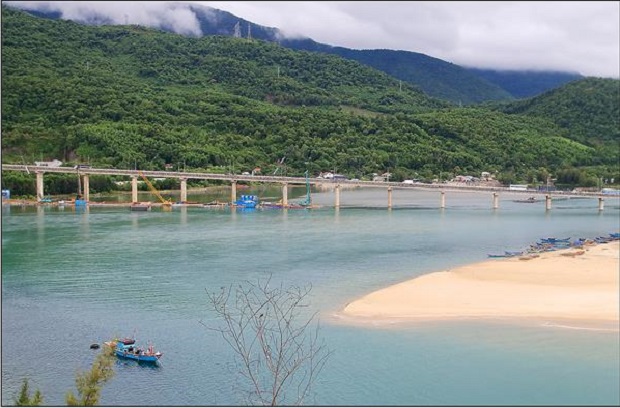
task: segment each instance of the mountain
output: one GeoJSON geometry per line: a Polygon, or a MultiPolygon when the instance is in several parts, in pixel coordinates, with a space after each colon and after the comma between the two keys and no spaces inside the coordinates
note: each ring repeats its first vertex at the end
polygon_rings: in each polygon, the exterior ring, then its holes
{"type": "MultiPolygon", "coordinates": [[[[447,100],[453,103],[469,105],[487,101],[499,101],[532,96],[558,86],[575,78],[572,74],[520,71],[509,74],[502,71],[468,69],[424,54],[406,51],[384,50],[356,50],[319,43],[309,38],[286,38],[279,29],[261,26],[224,11],[196,4],[189,4],[188,8],[196,15],[203,35],[214,35],[235,36],[235,26],[241,36],[277,43],[292,49],[333,54],[357,61],[382,71],[400,80],[413,85],[424,91],[427,95],[447,100]]],[[[94,15],[81,23],[97,25],[112,23],[101,16],[94,15]]],[[[41,17],[56,19],[60,17],[59,13],[33,10],[34,6],[27,11],[41,17]]],[[[172,27],[160,26],[162,30],[173,31],[172,27]]],[[[28,7],[27,3],[19,7],[28,7]]]]}
{"type": "Polygon", "coordinates": [[[533,71],[527,70],[523,71],[513,70],[495,70],[475,68],[467,68],[473,74],[485,79],[490,82],[509,92],[515,98],[519,99],[533,97],[555,88],[559,88],[563,85],[576,80],[585,78],[577,73],[550,71],[533,71]]]}
{"type": "Polygon", "coordinates": [[[333,47],[308,40],[285,39],[280,41],[282,45],[290,48],[338,55],[344,58],[351,59],[380,70],[398,79],[416,85],[430,96],[447,100],[457,104],[464,104],[468,105],[486,101],[505,100],[514,99],[510,93],[457,65],[419,53],[405,51],[383,50],[356,50],[339,47],[333,47]]]}
{"type": "MultiPolygon", "coordinates": [[[[555,122],[556,116],[510,103],[498,106],[460,107],[427,95],[417,88],[361,63],[330,54],[292,50],[271,42],[225,36],[190,37],[137,26],[83,25],[71,21],[43,19],[2,6],[2,159],[6,164],[57,158],[66,163],[87,160],[93,165],[120,168],[162,169],[182,163],[188,168],[212,172],[247,171],[259,166],[268,174],[286,166],[282,173],[301,176],[308,169],[312,175],[335,167],[340,174],[360,178],[389,170],[397,181],[415,175],[431,180],[439,174],[475,174],[491,170],[505,183],[533,179],[532,171],[543,173],[572,167],[586,173],[592,164],[597,164],[596,174],[609,173],[618,180],[616,150],[601,151],[592,137],[582,142],[568,139],[577,124],[555,122]]],[[[602,111],[596,122],[607,128],[617,122],[617,99],[605,100],[606,87],[591,89],[592,107],[598,100],[616,105],[616,110],[602,111]]],[[[566,94],[575,107],[580,104],[582,90],[566,94]]]]}
{"type": "Polygon", "coordinates": [[[378,70],[337,56],[291,50],[269,42],[221,36],[192,38],[137,26],[90,26],[62,20],[46,20],[2,6],[2,140],[3,160],[13,160],[21,156],[40,155],[58,157],[66,161],[84,156],[101,165],[122,167],[133,161],[144,168],[182,162],[194,168],[227,166],[234,160],[238,166],[270,168],[284,156],[290,169],[302,174],[308,161],[313,172],[336,166],[363,173],[385,167],[415,139],[430,147],[431,140],[422,129],[392,115],[405,115],[446,108],[450,104],[429,97],[409,84],[400,87],[397,80],[378,70]]]}
{"type": "Polygon", "coordinates": [[[549,119],[562,128],[569,130],[567,137],[584,144],[595,146],[607,143],[614,145],[616,149],[620,148],[618,144],[620,140],[620,79],[587,78],[573,81],[565,85],[529,99],[505,104],[500,110],[506,113],[549,119]]]}

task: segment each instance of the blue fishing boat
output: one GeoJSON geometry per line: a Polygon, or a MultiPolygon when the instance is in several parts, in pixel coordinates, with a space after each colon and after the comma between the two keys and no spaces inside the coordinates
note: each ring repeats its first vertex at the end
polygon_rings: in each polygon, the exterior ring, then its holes
{"type": "Polygon", "coordinates": [[[241,198],[234,202],[234,205],[239,208],[256,208],[258,205],[259,201],[257,196],[253,195],[241,195],[241,198]]]}
{"type": "Polygon", "coordinates": [[[570,237],[566,238],[559,238],[552,237],[548,238],[541,238],[541,240],[540,241],[544,243],[567,243],[570,241],[570,237]]]}
{"type": "Polygon", "coordinates": [[[155,351],[152,345],[150,345],[145,349],[138,347],[135,343],[135,339],[126,338],[106,342],[105,344],[114,348],[114,352],[117,357],[134,360],[135,361],[147,363],[158,363],[163,354],[161,352],[155,351]]]}

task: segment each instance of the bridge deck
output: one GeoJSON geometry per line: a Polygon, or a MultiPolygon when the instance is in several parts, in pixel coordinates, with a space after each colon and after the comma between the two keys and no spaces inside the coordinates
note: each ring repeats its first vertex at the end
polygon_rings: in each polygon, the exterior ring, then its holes
{"type": "MultiPolygon", "coordinates": [[[[294,177],[253,175],[224,174],[193,172],[178,172],[93,168],[53,167],[3,164],[2,171],[15,171],[39,173],[70,173],[82,175],[109,175],[135,177],[139,177],[141,172],[145,177],[211,180],[222,180],[232,182],[242,181],[287,184],[306,184],[306,177],[294,177]]],[[[316,178],[309,178],[308,183],[312,185],[347,185],[363,187],[371,187],[401,189],[430,189],[444,191],[501,192],[526,195],[539,194],[548,194],[556,196],[577,197],[610,197],[610,195],[599,192],[582,192],[523,190],[512,190],[507,187],[475,186],[469,185],[458,185],[442,183],[432,183],[406,184],[398,182],[364,181],[342,180],[335,181],[330,179],[316,178]]]]}

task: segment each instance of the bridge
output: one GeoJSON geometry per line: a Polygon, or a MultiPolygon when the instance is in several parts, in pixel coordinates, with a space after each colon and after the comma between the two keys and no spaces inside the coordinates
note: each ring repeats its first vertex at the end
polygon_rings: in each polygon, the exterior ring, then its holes
{"type": "Polygon", "coordinates": [[[440,192],[440,207],[445,209],[445,191],[471,191],[481,193],[491,193],[492,199],[492,208],[499,209],[499,193],[508,193],[522,195],[545,194],[545,209],[550,211],[552,196],[598,198],[598,210],[602,211],[604,207],[604,199],[606,195],[601,192],[583,192],[516,190],[512,190],[508,187],[498,187],[478,185],[463,185],[440,183],[427,183],[407,184],[400,182],[349,180],[336,180],[320,178],[291,177],[281,176],[253,175],[224,174],[197,172],[180,172],[78,167],[55,167],[2,164],[2,171],[17,171],[36,174],[36,195],[40,201],[44,196],[44,185],[43,178],[45,173],[63,173],[76,174],[82,182],[84,200],[89,201],[89,176],[94,175],[125,176],[130,177],[132,182],[132,202],[138,202],[138,178],[142,173],[145,177],[162,178],[176,178],[180,180],[180,203],[187,203],[187,179],[227,181],[231,183],[231,203],[236,201],[236,185],[238,181],[247,182],[272,183],[282,184],[282,203],[284,207],[288,206],[288,185],[328,185],[333,186],[335,194],[335,208],[340,208],[340,187],[346,185],[350,186],[383,188],[387,190],[387,207],[392,208],[392,193],[394,189],[419,190],[436,190],[440,192]]]}

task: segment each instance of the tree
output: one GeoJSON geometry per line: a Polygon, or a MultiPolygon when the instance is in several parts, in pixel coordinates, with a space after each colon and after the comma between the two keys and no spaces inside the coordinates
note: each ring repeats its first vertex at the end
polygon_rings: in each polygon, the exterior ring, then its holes
{"type": "Polygon", "coordinates": [[[68,406],[94,406],[98,405],[102,385],[114,376],[113,364],[114,360],[113,354],[110,347],[104,346],[103,350],[96,358],[89,372],[78,372],[76,376],[76,387],[78,391],[79,399],[70,391],[66,394],[66,402],[68,406]]]}
{"type": "Polygon", "coordinates": [[[40,406],[43,401],[42,395],[38,389],[35,392],[34,396],[31,398],[29,394],[29,390],[28,379],[24,379],[22,387],[19,396],[15,401],[15,406],[40,406]]]}
{"type": "Polygon", "coordinates": [[[224,322],[215,328],[200,321],[206,328],[220,333],[236,355],[235,361],[240,374],[246,381],[247,403],[251,405],[275,406],[280,405],[301,405],[309,393],[319,374],[331,354],[319,337],[319,324],[312,325],[317,313],[302,316],[302,310],[308,307],[306,300],[312,287],[270,287],[271,277],[265,282],[252,283],[247,280],[245,285],[222,287],[220,292],[208,293],[210,305],[218,318],[224,322]]]}

